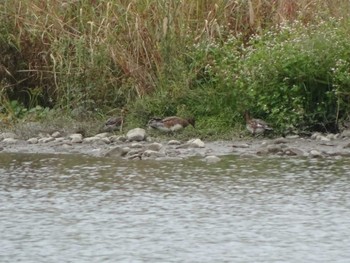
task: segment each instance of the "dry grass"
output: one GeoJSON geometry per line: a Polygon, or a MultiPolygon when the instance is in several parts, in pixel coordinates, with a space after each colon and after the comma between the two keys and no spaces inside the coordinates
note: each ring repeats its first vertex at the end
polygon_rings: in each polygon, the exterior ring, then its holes
{"type": "Polygon", "coordinates": [[[54,0],[50,1],[38,0],[4,0],[0,2],[1,18],[1,42],[2,48],[0,63],[1,91],[7,93],[10,99],[21,97],[28,105],[28,91],[38,87],[42,92],[38,99],[41,104],[52,106],[57,105],[69,108],[79,106],[82,102],[87,108],[96,105],[120,106],[154,91],[159,84],[160,79],[176,79],[175,60],[183,57],[187,47],[202,41],[225,40],[228,36],[239,35],[246,39],[252,35],[283,22],[297,19],[305,23],[315,22],[323,18],[340,17],[349,13],[349,2],[345,0],[299,0],[295,1],[285,0],[203,0],[187,1],[135,0],[131,1],[119,0],[86,0],[64,1],[54,0]]]}

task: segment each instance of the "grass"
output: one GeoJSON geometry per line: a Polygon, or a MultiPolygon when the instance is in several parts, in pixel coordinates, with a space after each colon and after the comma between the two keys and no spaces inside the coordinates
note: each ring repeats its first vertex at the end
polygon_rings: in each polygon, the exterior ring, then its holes
{"type": "Polygon", "coordinates": [[[42,121],[63,116],[80,121],[102,122],[113,109],[129,108],[128,127],[143,126],[151,116],[196,116],[198,133],[185,132],[184,137],[196,135],[205,138],[215,138],[237,136],[244,127],[242,112],[248,108],[256,117],[264,118],[274,126],[277,134],[315,130],[336,131],[339,122],[349,118],[349,99],[350,85],[348,40],[350,21],[347,17],[350,10],[350,3],[345,0],[327,1],[319,0],[235,1],[212,0],[179,1],[141,0],[136,1],[108,0],[45,1],[41,0],[5,0],[0,3],[0,117],[5,122],[11,123],[31,120],[42,121]]]}

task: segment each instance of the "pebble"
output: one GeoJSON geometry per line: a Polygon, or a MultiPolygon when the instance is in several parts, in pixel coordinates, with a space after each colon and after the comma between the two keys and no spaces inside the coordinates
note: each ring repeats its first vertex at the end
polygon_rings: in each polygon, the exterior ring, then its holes
{"type": "Polygon", "coordinates": [[[61,133],[58,131],[57,131],[53,133],[52,132],[51,137],[56,138],[61,137],[61,133]]]}
{"type": "Polygon", "coordinates": [[[17,138],[17,135],[15,133],[9,132],[2,132],[4,133],[0,133],[0,140],[8,138],[15,139],[17,138]]]}
{"type": "Polygon", "coordinates": [[[311,150],[309,154],[310,157],[315,158],[323,157],[322,153],[317,150],[311,150]]]}
{"type": "Polygon", "coordinates": [[[94,136],[92,137],[87,137],[83,139],[83,143],[92,143],[101,142],[101,138],[99,137],[94,136]]]}
{"type": "Polygon", "coordinates": [[[14,144],[18,142],[18,140],[14,138],[4,138],[2,142],[6,144],[14,144]]]}
{"type": "Polygon", "coordinates": [[[152,143],[146,146],[147,149],[150,150],[156,151],[160,151],[160,149],[164,146],[160,143],[153,142],[155,143],[152,143]]]}
{"type": "Polygon", "coordinates": [[[214,155],[208,155],[210,156],[206,156],[204,159],[205,162],[210,163],[216,163],[222,160],[218,157],[214,155]]]}
{"type": "Polygon", "coordinates": [[[176,140],[171,140],[166,144],[171,145],[179,145],[182,143],[180,141],[176,140]]]}
{"type": "Polygon", "coordinates": [[[71,143],[82,143],[83,141],[83,135],[79,133],[75,133],[77,134],[73,134],[69,135],[70,140],[71,138],[71,143]]]}
{"type": "Polygon", "coordinates": [[[190,144],[188,145],[194,148],[203,148],[205,147],[205,143],[200,139],[196,138],[198,139],[194,139],[190,140],[186,143],[190,144]]]}
{"type": "Polygon", "coordinates": [[[40,143],[48,143],[55,140],[55,138],[51,137],[43,137],[45,138],[41,138],[37,141],[40,143]]]}
{"type": "Polygon", "coordinates": [[[31,138],[26,141],[30,144],[37,144],[38,143],[38,139],[36,138],[31,138]]]}

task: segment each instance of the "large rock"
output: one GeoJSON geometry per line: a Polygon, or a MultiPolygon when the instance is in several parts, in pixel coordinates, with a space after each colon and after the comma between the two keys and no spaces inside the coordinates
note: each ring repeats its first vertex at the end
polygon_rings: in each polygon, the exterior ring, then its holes
{"type": "Polygon", "coordinates": [[[126,136],[129,141],[144,141],[146,138],[146,131],[144,129],[140,128],[134,128],[136,129],[129,130],[126,136]]]}

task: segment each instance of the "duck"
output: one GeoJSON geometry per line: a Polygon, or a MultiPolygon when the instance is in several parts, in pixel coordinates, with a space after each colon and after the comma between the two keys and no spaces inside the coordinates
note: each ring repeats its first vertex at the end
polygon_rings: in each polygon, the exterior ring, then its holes
{"type": "Polygon", "coordinates": [[[127,110],[123,108],[121,111],[121,112],[120,116],[118,116],[110,117],[104,124],[102,131],[106,132],[110,132],[117,131],[117,130],[122,131],[123,123],[124,125],[124,117],[127,110]]]}
{"type": "Polygon", "coordinates": [[[162,118],[164,119],[158,117],[152,118],[148,123],[148,127],[159,130],[165,132],[173,132],[178,131],[185,128],[190,125],[194,126],[195,128],[195,119],[193,118],[183,118],[175,116],[169,116],[171,117],[162,118]]]}
{"type": "Polygon", "coordinates": [[[266,131],[269,130],[273,130],[266,122],[260,119],[257,119],[251,118],[250,114],[247,110],[244,114],[246,122],[246,127],[248,131],[252,133],[253,136],[262,134],[266,131]]]}

